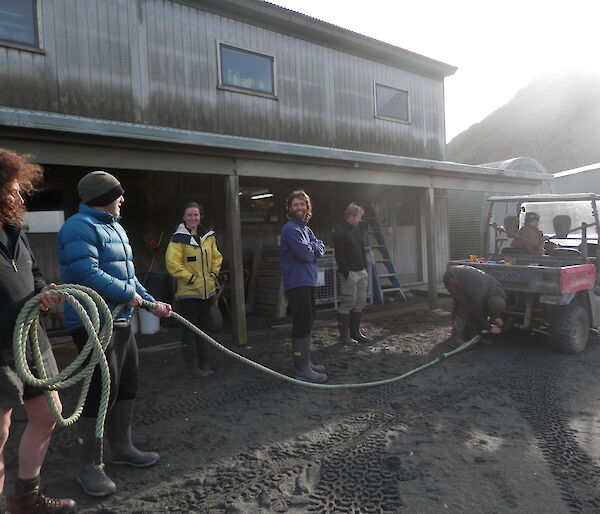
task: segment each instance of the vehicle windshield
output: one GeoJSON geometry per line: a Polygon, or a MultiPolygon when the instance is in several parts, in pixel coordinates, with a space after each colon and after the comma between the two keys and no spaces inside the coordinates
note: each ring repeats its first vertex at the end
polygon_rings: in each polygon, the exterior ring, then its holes
{"type": "Polygon", "coordinates": [[[598,228],[595,224],[595,219],[593,213],[591,201],[574,201],[562,202],[558,201],[556,202],[531,202],[522,204],[523,209],[519,217],[519,227],[523,227],[525,218],[527,212],[536,212],[539,216],[539,229],[546,235],[558,239],[581,239],[581,224],[584,222],[588,224],[587,231],[587,239],[598,239],[598,228]]]}
{"type": "Polygon", "coordinates": [[[487,231],[487,247],[490,253],[500,253],[504,248],[512,246],[515,235],[524,224],[526,213],[533,212],[539,215],[539,229],[556,244],[563,247],[575,248],[580,245],[582,236],[581,231],[582,222],[588,223],[587,238],[589,242],[594,244],[598,242],[598,229],[596,225],[591,201],[525,202],[509,201],[494,202],[491,207],[491,225],[498,228],[487,231]]]}

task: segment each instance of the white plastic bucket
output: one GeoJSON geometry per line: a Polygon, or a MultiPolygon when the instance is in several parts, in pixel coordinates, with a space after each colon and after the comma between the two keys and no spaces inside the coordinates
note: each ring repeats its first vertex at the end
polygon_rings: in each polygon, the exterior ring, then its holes
{"type": "Polygon", "coordinates": [[[158,332],[160,325],[160,321],[158,317],[144,309],[139,309],[138,312],[140,329],[140,333],[149,335],[158,332]]]}

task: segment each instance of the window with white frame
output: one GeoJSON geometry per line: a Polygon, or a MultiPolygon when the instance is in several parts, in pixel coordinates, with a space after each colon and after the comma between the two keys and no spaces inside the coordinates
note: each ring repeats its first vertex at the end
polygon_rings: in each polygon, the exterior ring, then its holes
{"type": "Polygon", "coordinates": [[[406,123],[410,123],[409,96],[408,91],[376,83],[375,86],[375,115],[378,117],[406,123]]]}
{"type": "Polygon", "coordinates": [[[37,47],[39,43],[38,39],[37,18],[36,0],[0,0],[0,41],[11,43],[21,44],[34,47],[37,47]]]}
{"type": "Polygon", "coordinates": [[[221,86],[236,88],[271,95],[275,95],[274,73],[274,57],[234,47],[221,43],[219,46],[219,67],[220,73],[219,82],[221,86]]]}

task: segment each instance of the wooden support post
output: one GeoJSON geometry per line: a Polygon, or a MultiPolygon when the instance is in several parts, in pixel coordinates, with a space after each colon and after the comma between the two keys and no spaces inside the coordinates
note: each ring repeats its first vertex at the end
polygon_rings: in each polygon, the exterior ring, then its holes
{"type": "Polygon", "coordinates": [[[239,197],[239,177],[235,175],[227,175],[225,179],[226,213],[226,224],[228,235],[228,247],[231,279],[232,326],[234,339],[238,345],[247,345],[247,333],[244,284],[240,210],[239,197]]]}
{"type": "Polygon", "coordinates": [[[437,277],[436,248],[434,219],[434,202],[435,192],[433,187],[424,188],[424,206],[426,237],[427,270],[428,288],[428,301],[430,309],[437,309],[437,277]]]}

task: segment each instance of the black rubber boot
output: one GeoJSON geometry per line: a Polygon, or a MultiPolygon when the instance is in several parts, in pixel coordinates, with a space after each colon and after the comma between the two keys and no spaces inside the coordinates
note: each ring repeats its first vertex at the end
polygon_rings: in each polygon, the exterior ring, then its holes
{"type": "Polygon", "coordinates": [[[373,341],[365,336],[360,330],[362,312],[358,311],[351,311],[349,316],[350,320],[350,337],[360,343],[367,344],[371,344],[373,341]]]}
{"type": "Polygon", "coordinates": [[[208,363],[208,353],[207,349],[208,343],[205,342],[196,337],[196,357],[197,367],[199,371],[199,377],[207,377],[214,374],[214,369],[211,368],[208,363]]]}
{"type": "Polygon", "coordinates": [[[351,345],[359,344],[357,340],[351,337],[350,332],[350,314],[343,314],[338,312],[337,317],[338,321],[339,337],[339,341],[344,344],[351,345]]]}
{"type": "Polygon", "coordinates": [[[108,461],[115,464],[122,464],[140,468],[149,467],[157,463],[159,459],[159,454],[155,452],[144,452],[139,450],[133,445],[131,436],[132,428],[134,404],[135,400],[120,400],[115,402],[109,413],[106,426],[106,433],[110,449],[108,461]]]}
{"type": "Polygon", "coordinates": [[[76,473],[76,478],[86,493],[91,496],[98,497],[103,497],[112,494],[116,491],[116,485],[106,474],[104,470],[94,465],[94,460],[96,456],[96,443],[95,436],[96,418],[84,417],[82,416],[77,423],[79,437],[81,445],[80,462],[80,466],[76,473]]]}
{"type": "Polygon", "coordinates": [[[202,377],[202,371],[197,365],[195,362],[186,362],[184,363],[185,369],[185,375],[189,377],[196,378],[202,377]]]}
{"type": "Polygon", "coordinates": [[[325,371],[325,366],[323,365],[314,364],[313,362],[309,362],[309,364],[312,370],[317,373],[321,373],[325,371]]]}
{"type": "Polygon", "coordinates": [[[198,366],[197,362],[199,358],[196,345],[195,336],[190,334],[184,329],[181,339],[181,346],[185,370],[185,375],[194,378],[203,377],[201,368],[198,366]]]}
{"type": "Polygon", "coordinates": [[[13,514],[68,514],[76,512],[76,504],[74,500],[65,498],[59,499],[46,496],[40,489],[40,483],[39,476],[31,479],[17,479],[15,486],[15,495],[8,498],[8,510],[4,509],[0,512],[9,512],[13,514]]]}
{"type": "Polygon", "coordinates": [[[314,371],[310,364],[310,349],[311,337],[306,338],[292,338],[292,348],[295,373],[297,379],[309,382],[318,383],[324,382],[327,378],[327,375],[314,371]]]}

